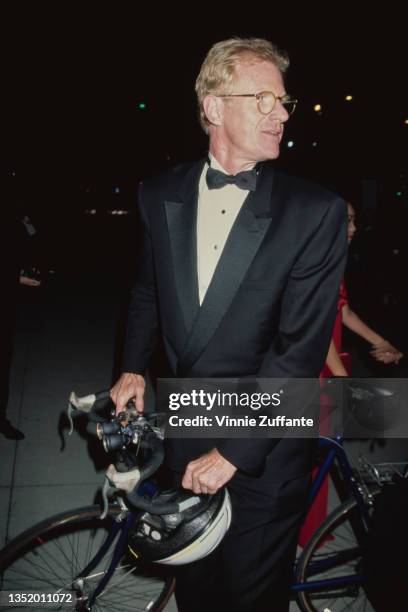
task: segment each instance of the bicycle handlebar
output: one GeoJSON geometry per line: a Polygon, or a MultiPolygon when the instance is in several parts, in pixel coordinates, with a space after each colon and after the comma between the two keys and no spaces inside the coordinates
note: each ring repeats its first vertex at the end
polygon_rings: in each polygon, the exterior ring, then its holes
{"type": "Polygon", "coordinates": [[[98,414],[97,402],[110,399],[110,390],[105,390],[83,397],[79,397],[73,392],[69,395],[68,416],[70,423],[70,436],[73,431],[73,417],[79,414],[87,414],[88,420],[86,430],[89,434],[99,438],[102,442],[106,452],[115,451],[122,449],[130,450],[132,445],[136,445],[135,456],[140,446],[149,450],[150,454],[144,465],[133,471],[137,476],[137,481],[132,491],[126,493],[126,497],[130,504],[140,510],[149,512],[153,514],[172,514],[181,511],[178,503],[156,503],[140,496],[138,492],[140,485],[156,472],[164,460],[164,450],[162,437],[158,428],[151,425],[149,421],[157,417],[159,413],[151,413],[145,416],[136,412],[134,405],[128,403],[126,411],[116,416],[112,413],[110,418],[106,418],[98,414]]]}

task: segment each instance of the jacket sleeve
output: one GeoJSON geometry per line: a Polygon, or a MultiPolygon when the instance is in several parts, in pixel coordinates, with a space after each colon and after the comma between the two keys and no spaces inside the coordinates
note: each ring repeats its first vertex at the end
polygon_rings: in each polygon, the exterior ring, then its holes
{"type": "MultiPolygon", "coordinates": [[[[294,263],[290,276],[283,294],[278,332],[264,356],[263,361],[257,375],[258,378],[317,378],[324,364],[328,349],[335,319],[338,295],[347,255],[347,208],[343,200],[335,199],[327,209],[316,231],[294,263]]],[[[218,446],[220,453],[233,464],[244,471],[254,473],[262,471],[266,457],[279,439],[233,439],[223,440],[218,446]]]]}
{"type": "Polygon", "coordinates": [[[127,372],[144,373],[148,365],[158,340],[158,314],[155,270],[151,236],[149,228],[148,219],[143,201],[143,188],[140,184],[138,198],[141,227],[141,241],[140,258],[137,269],[136,281],[131,293],[128,315],[127,328],[122,371],[127,372]]]}
{"type": "Polygon", "coordinates": [[[343,200],[337,199],[328,209],[315,233],[304,249],[299,255],[293,267],[283,295],[278,333],[264,357],[258,376],[267,378],[302,377],[318,377],[324,364],[331,338],[336,314],[339,291],[347,256],[347,208],[343,200]]]}

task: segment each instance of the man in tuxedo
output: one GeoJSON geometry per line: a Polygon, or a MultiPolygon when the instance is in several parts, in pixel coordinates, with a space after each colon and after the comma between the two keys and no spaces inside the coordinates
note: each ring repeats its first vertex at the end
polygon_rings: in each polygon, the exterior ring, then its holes
{"type": "MultiPolygon", "coordinates": [[[[174,376],[181,377],[252,377],[273,378],[318,377],[327,353],[335,315],[337,296],[346,256],[346,203],[318,185],[277,172],[271,162],[278,157],[285,124],[296,103],[286,92],[283,78],[289,59],[268,41],[259,39],[232,39],[216,43],[207,54],[196,83],[201,124],[209,137],[209,154],[206,160],[176,167],[140,185],[139,208],[144,231],[143,253],[130,305],[123,374],[110,392],[119,412],[132,397],[139,411],[143,411],[144,375],[160,332],[174,376]]],[[[182,568],[177,579],[176,596],[180,612],[198,612],[202,610],[243,612],[282,611],[288,609],[290,580],[299,526],[304,514],[314,450],[313,440],[276,439],[168,440],[167,463],[177,482],[196,493],[212,494],[227,484],[232,500],[232,524],[220,547],[210,557],[182,568]]]]}

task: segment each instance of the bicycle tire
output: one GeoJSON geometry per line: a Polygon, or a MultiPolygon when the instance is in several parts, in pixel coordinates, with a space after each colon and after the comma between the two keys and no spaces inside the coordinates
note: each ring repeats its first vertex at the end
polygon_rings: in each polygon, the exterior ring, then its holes
{"type": "MultiPolygon", "coordinates": [[[[321,612],[325,610],[332,612],[339,610],[350,610],[356,612],[360,609],[369,612],[373,610],[361,584],[353,584],[353,575],[355,579],[360,568],[364,546],[363,542],[359,542],[352,526],[353,515],[358,517],[357,500],[351,499],[338,506],[325,520],[313,535],[305,547],[297,564],[295,582],[307,585],[309,576],[314,580],[324,580],[350,576],[349,584],[342,586],[323,587],[319,590],[309,592],[305,590],[297,592],[297,602],[302,612],[321,612]],[[322,563],[329,560],[336,564],[327,571],[323,572],[312,571],[313,564],[322,563]]],[[[371,491],[371,495],[376,495],[382,490],[378,488],[371,491]]]]}
{"type": "MultiPolygon", "coordinates": [[[[103,521],[99,517],[102,509],[96,505],[76,509],[50,517],[28,529],[8,543],[0,553],[1,590],[55,592],[59,590],[70,591],[74,594],[72,608],[66,606],[52,609],[71,610],[86,609],[77,606],[84,605],[83,598],[94,590],[111,559],[113,546],[93,571],[84,579],[82,591],[75,590],[73,581],[81,569],[85,568],[105,539],[113,520],[120,514],[120,507],[110,506],[108,516],[103,521]]],[[[93,610],[116,612],[136,612],[140,611],[159,612],[164,608],[174,589],[174,579],[167,573],[169,569],[156,565],[136,564],[132,555],[125,553],[104,591],[97,597],[93,610]]]]}

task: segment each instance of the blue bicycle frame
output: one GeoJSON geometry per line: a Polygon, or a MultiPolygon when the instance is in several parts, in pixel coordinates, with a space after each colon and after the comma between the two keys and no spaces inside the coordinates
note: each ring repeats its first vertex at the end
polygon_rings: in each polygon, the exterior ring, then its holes
{"type": "MultiPolygon", "coordinates": [[[[355,529],[361,534],[367,534],[369,522],[369,515],[368,508],[354,475],[352,468],[343,447],[343,438],[339,436],[334,439],[323,437],[319,439],[319,449],[322,453],[324,458],[314,479],[311,488],[308,504],[309,511],[326,477],[330,473],[341,501],[352,498],[356,499],[358,511],[358,524],[355,529]],[[336,461],[338,471],[334,470],[336,461]]],[[[305,584],[293,582],[290,589],[295,592],[306,591],[319,591],[325,588],[338,587],[346,585],[360,585],[364,580],[364,575],[354,574],[323,580],[309,581],[305,584]]],[[[326,559],[312,563],[308,573],[309,577],[347,562],[350,558],[350,551],[340,551],[326,559]]]]}
{"type": "MultiPolygon", "coordinates": [[[[334,439],[326,438],[319,438],[319,448],[324,458],[312,483],[308,504],[309,511],[326,477],[330,472],[341,501],[352,498],[357,501],[358,515],[360,523],[357,527],[363,535],[367,532],[369,521],[368,507],[365,502],[342,444],[343,440],[340,436],[334,439]],[[339,473],[334,472],[335,461],[339,473]]],[[[95,556],[76,578],[77,580],[93,571],[108,551],[119,534],[114,550],[111,562],[107,571],[98,584],[87,603],[88,609],[91,609],[97,598],[111,578],[121,559],[126,550],[130,528],[137,519],[138,513],[130,511],[122,521],[114,523],[104,543],[95,556]]],[[[307,591],[318,591],[323,589],[348,585],[360,585],[365,580],[363,575],[354,574],[323,580],[310,581],[306,583],[292,583],[291,588],[292,592],[307,591]]],[[[329,569],[350,560],[350,552],[340,551],[328,559],[314,562],[310,567],[309,576],[329,569]]]]}

